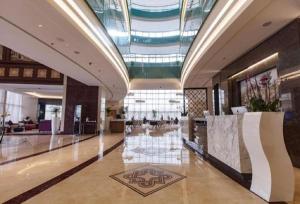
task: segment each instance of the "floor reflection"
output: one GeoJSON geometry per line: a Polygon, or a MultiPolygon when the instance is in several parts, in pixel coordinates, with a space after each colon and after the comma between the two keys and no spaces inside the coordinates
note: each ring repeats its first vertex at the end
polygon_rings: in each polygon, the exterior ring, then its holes
{"type": "Polygon", "coordinates": [[[183,148],[183,143],[178,128],[160,129],[155,129],[151,130],[147,128],[145,129],[137,130],[133,130],[130,134],[126,136],[125,143],[125,147],[122,155],[124,163],[143,163],[166,164],[173,164],[178,165],[186,163],[189,163],[189,151],[183,148]]]}
{"type": "MultiPolygon", "coordinates": [[[[0,163],[11,160],[15,160],[21,157],[27,156],[35,154],[42,152],[54,150],[61,147],[64,147],[65,145],[74,144],[76,150],[76,144],[80,141],[94,136],[91,135],[84,135],[80,136],[70,135],[26,135],[28,136],[21,135],[16,136],[5,136],[2,143],[0,145],[0,163]]],[[[74,154],[74,158],[78,157],[78,155],[76,156],[77,149],[74,154]]]]}

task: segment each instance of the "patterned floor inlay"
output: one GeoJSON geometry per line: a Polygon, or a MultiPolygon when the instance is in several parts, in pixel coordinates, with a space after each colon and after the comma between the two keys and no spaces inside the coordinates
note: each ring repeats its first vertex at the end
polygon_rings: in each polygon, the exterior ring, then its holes
{"type": "Polygon", "coordinates": [[[147,196],[164,188],[172,184],[185,178],[185,176],[179,174],[171,171],[153,166],[149,165],[145,166],[129,170],[112,175],[110,177],[135,191],[140,194],[144,196],[147,196]]]}

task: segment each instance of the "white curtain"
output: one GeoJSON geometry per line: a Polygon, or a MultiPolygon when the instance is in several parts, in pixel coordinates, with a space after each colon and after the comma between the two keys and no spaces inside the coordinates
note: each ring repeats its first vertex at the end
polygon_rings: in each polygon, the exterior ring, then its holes
{"type": "Polygon", "coordinates": [[[3,109],[4,101],[5,90],[0,89],[0,115],[4,114],[3,113],[3,109]]]}
{"type": "Polygon", "coordinates": [[[22,120],[22,95],[20,94],[15,93],[8,91],[7,92],[6,108],[6,112],[10,115],[6,117],[6,121],[10,120],[14,123],[17,123],[22,120]]]}

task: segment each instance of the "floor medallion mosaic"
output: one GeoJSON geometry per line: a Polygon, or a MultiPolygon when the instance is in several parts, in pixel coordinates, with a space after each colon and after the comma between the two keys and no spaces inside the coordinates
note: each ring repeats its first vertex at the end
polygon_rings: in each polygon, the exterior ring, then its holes
{"type": "Polygon", "coordinates": [[[149,165],[148,165],[146,166],[145,166],[129,170],[112,175],[110,177],[135,191],[140,194],[144,196],[147,196],[164,188],[172,184],[185,178],[185,176],[179,174],[174,172],[157,167],[149,165]]]}

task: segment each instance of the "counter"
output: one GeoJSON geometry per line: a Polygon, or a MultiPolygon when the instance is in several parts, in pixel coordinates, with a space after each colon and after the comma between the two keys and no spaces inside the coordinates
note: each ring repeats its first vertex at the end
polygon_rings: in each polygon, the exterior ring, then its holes
{"type": "Polygon", "coordinates": [[[109,124],[111,133],[121,133],[125,131],[125,120],[123,119],[112,119],[109,124]]]}
{"type": "Polygon", "coordinates": [[[207,119],[203,118],[182,117],[180,121],[181,131],[182,138],[185,144],[194,151],[205,157],[206,157],[207,153],[207,137],[206,124],[206,120],[207,119]]]}
{"type": "Polygon", "coordinates": [[[180,121],[179,121],[181,129],[182,138],[186,140],[192,140],[193,135],[192,134],[193,130],[192,132],[192,119],[187,116],[183,117],[181,117],[180,121]]]}
{"type": "Polygon", "coordinates": [[[224,115],[220,116],[207,116],[207,136],[208,150],[208,154],[230,167],[236,171],[241,174],[247,174],[251,173],[251,164],[250,160],[249,155],[245,146],[243,139],[242,131],[243,115],[224,115]]]}

